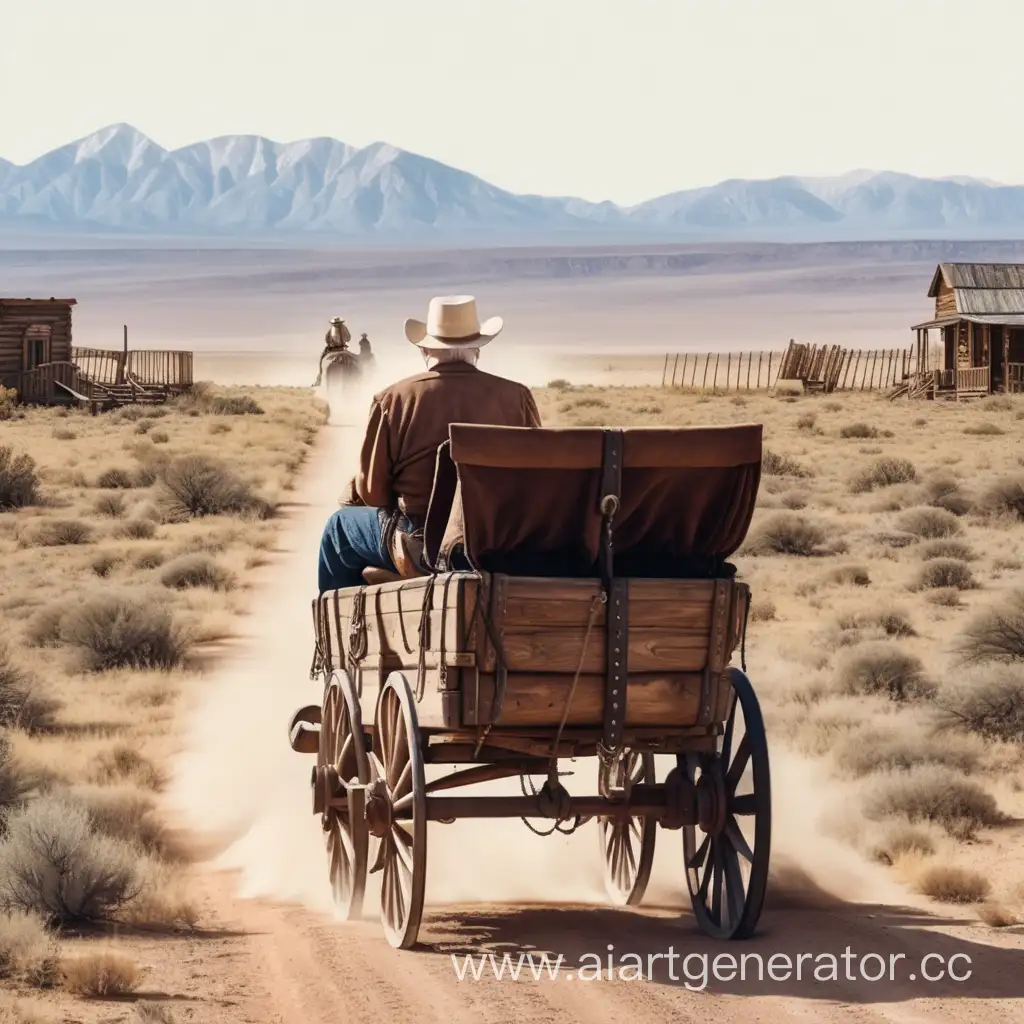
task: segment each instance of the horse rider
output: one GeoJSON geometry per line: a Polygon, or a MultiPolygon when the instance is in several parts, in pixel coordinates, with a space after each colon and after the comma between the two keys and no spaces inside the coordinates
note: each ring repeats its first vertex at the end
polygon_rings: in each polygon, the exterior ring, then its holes
{"type": "Polygon", "coordinates": [[[322,380],[324,360],[334,352],[349,352],[348,345],[351,340],[351,334],[343,319],[336,316],[331,319],[329,328],[325,335],[324,346],[320,359],[318,376],[313,386],[314,388],[319,386],[322,380]]]}
{"type": "Polygon", "coordinates": [[[362,333],[359,342],[359,351],[358,355],[361,364],[370,369],[375,362],[370,343],[366,333],[362,333]]]}
{"type": "Polygon", "coordinates": [[[481,371],[476,367],[481,348],[496,338],[504,325],[501,317],[492,317],[481,325],[473,296],[444,296],[431,299],[426,322],[408,318],[404,326],[407,339],[421,351],[426,370],[389,386],[374,397],[361,450],[359,466],[340,503],[342,507],[330,516],[322,535],[318,569],[319,593],[361,584],[363,569],[374,567],[408,576],[423,575],[422,533],[433,482],[437,449],[449,437],[449,424],[456,422],[539,428],[541,420],[531,392],[521,384],[481,371]]]}

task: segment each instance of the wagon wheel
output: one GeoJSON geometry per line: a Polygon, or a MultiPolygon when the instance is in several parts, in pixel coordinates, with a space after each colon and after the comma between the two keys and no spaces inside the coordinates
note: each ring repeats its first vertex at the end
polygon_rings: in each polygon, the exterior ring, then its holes
{"type": "MultiPolygon", "coordinates": [[[[348,795],[343,787],[336,781],[330,784],[335,796],[322,812],[322,824],[326,839],[330,880],[338,917],[344,920],[356,918],[361,914],[366,881],[369,835],[363,815],[362,791],[348,795]]],[[[333,768],[338,780],[365,784],[370,781],[370,771],[358,700],[352,682],[345,672],[335,672],[324,695],[317,769],[333,768]]]]}
{"type": "Polygon", "coordinates": [[[755,693],[746,675],[733,668],[728,671],[733,692],[730,711],[720,749],[716,754],[692,754],[677,758],[692,782],[709,773],[718,776],[725,791],[724,823],[710,834],[697,826],[684,826],[683,834],[686,875],[694,914],[703,931],[716,938],[739,939],[751,936],[761,913],[767,885],[771,835],[771,805],[769,760],[763,720],[755,693]]]}
{"type": "Polygon", "coordinates": [[[424,771],[420,737],[414,699],[404,674],[394,673],[388,679],[378,701],[373,750],[370,755],[375,779],[368,796],[367,815],[371,828],[381,841],[375,866],[382,869],[381,894],[381,920],[389,943],[396,948],[408,949],[415,945],[422,916],[425,886],[427,825],[424,771]]]}
{"type": "MultiPolygon", "coordinates": [[[[628,818],[598,817],[599,836],[604,865],[604,884],[609,898],[615,906],[635,906],[641,902],[650,878],[654,855],[657,825],[653,818],[638,816],[628,818]]],[[[655,780],[655,767],[653,754],[630,751],[619,757],[612,765],[599,764],[599,792],[606,793],[614,772],[625,785],[627,793],[632,786],[640,783],[653,784],[655,780]]]]}

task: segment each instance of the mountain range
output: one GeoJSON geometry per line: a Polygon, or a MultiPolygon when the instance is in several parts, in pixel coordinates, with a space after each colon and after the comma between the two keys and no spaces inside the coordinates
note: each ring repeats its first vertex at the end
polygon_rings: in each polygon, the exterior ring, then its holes
{"type": "Polygon", "coordinates": [[[671,193],[628,207],[573,198],[513,194],[462,170],[381,142],[360,149],[327,137],[282,144],[253,135],[224,136],[168,151],[129,125],[116,124],[64,145],[21,167],[0,158],[0,228],[28,231],[61,229],[102,233],[248,237],[315,237],[340,241],[425,243],[447,241],[656,240],[770,238],[778,240],[892,238],[908,236],[958,238],[1024,237],[1024,188],[964,177],[928,179],[892,172],[858,171],[831,179],[790,176],[761,180],[727,180],[715,185],[671,193]]]}

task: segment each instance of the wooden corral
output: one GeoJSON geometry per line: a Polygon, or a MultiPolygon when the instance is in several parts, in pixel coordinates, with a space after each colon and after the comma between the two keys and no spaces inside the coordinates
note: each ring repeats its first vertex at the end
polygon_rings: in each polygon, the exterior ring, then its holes
{"type": "Polygon", "coordinates": [[[927,295],[935,300],[933,318],[915,326],[918,371],[908,383],[907,393],[910,397],[966,399],[1002,392],[1024,392],[1024,264],[972,263],[942,263],[936,268],[927,295]],[[936,334],[940,341],[941,365],[933,366],[929,364],[931,340],[936,334]]]}
{"type": "Polygon", "coordinates": [[[20,401],[32,404],[83,404],[94,410],[131,403],[158,403],[190,389],[193,383],[192,352],[186,351],[128,350],[126,327],[122,349],[81,348],[72,346],[72,310],[76,299],[0,299],[0,385],[16,390],[20,401]]]}

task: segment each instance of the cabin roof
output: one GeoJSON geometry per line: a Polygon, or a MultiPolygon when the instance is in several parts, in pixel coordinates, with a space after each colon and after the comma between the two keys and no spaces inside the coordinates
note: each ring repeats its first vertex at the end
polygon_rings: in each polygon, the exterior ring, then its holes
{"type": "Polygon", "coordinates": [[[73,298],[57,298],[51,297],[46,299],[36,298],[28,298],[0,297],[0,305],[10,304],[11,305],[73,305],[77,304],[77,300],[73,298]]]}
{"type": "Polygon", "coordinates": [[[930,328],[939,328],[947,326],[963,321],[995,326],[1024,327],[1024,312],[1017,313],[987,314],[969,314],[943,317],[912,325],[911,330],[930,328]]]}
{"type": "Polygon", "coordinates": [[[984,263],[941,263],[937,267],[928,292],[929,297],[936,297],[942,284],[954,291],[956,313],[965,318],[975,315],[986,316],[999,316],[1024,314],[1024,264],[984,263]]]}

